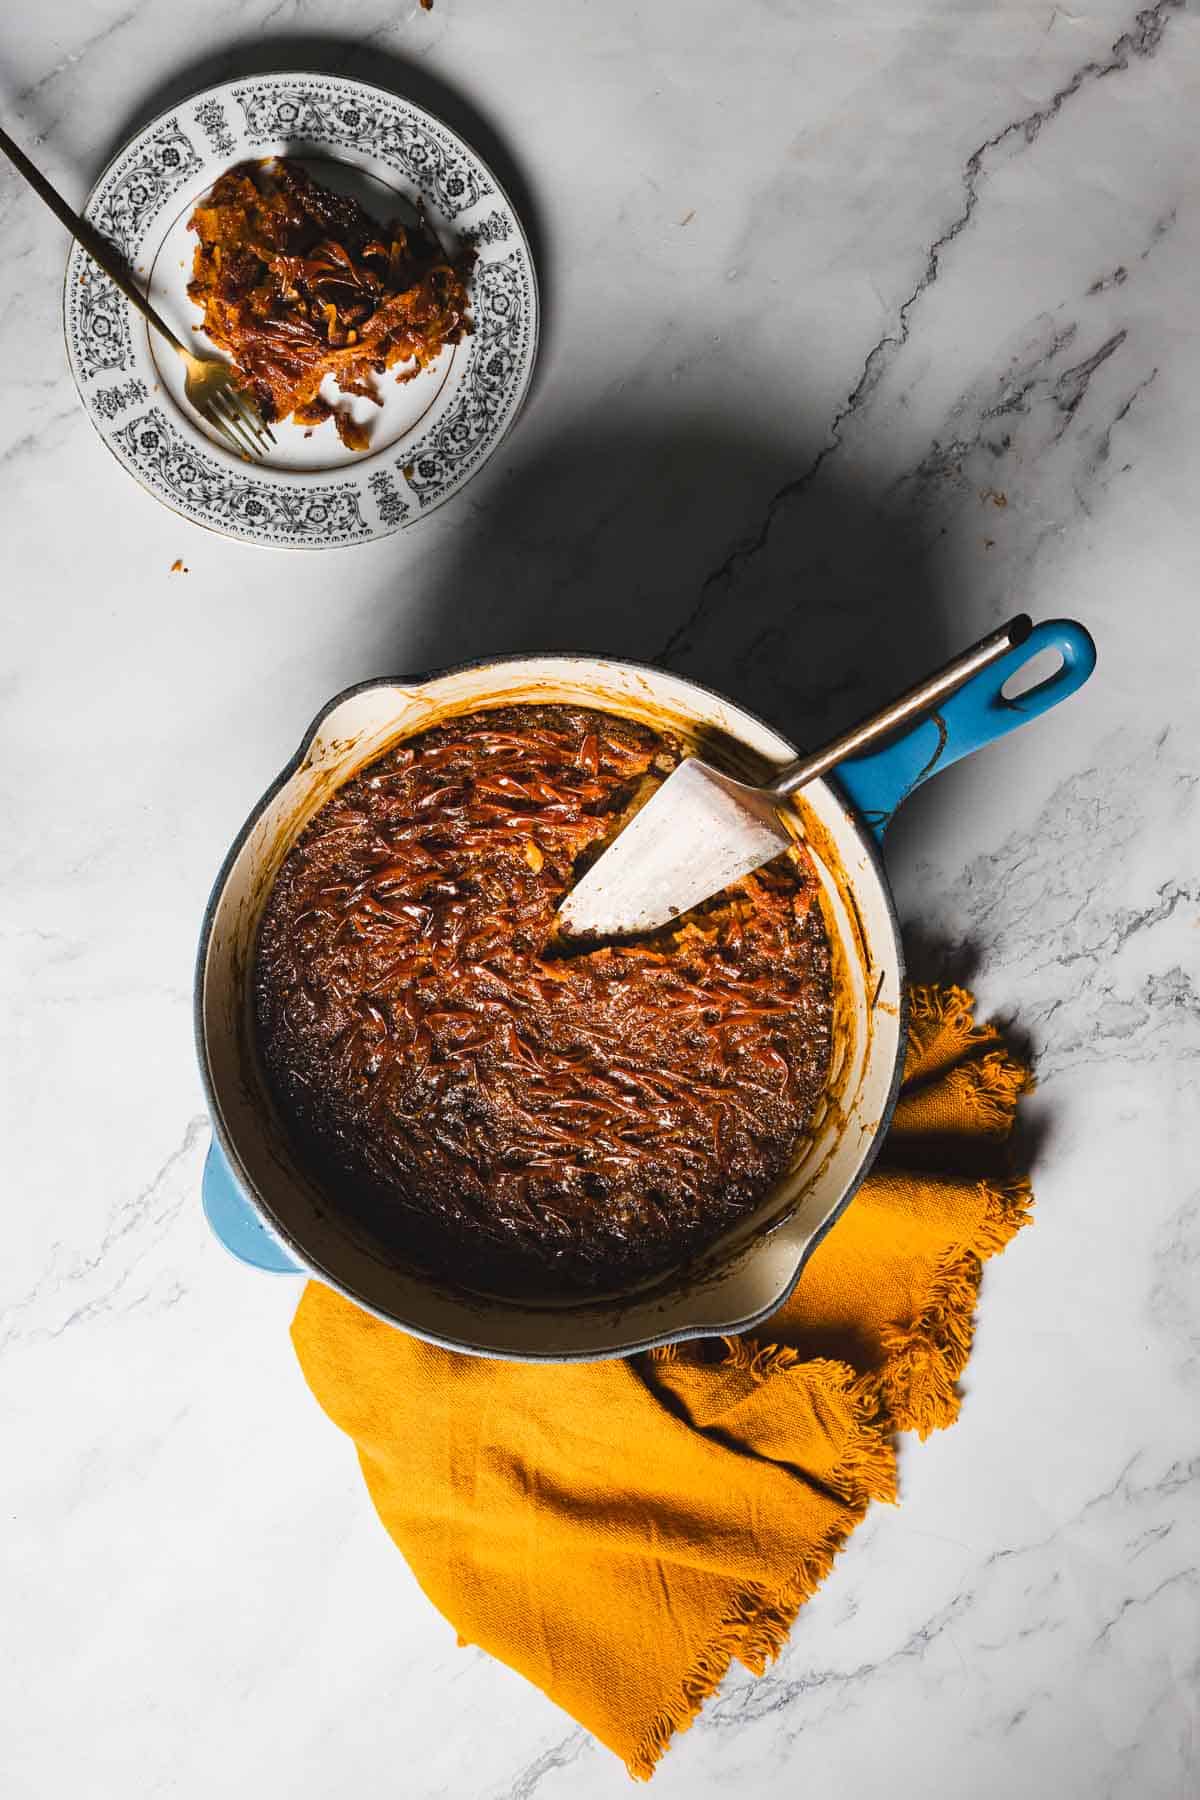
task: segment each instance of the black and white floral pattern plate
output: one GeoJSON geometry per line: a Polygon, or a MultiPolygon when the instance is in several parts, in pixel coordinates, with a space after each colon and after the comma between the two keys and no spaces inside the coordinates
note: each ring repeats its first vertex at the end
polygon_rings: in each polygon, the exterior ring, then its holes
{"type": "Polygon", "coordinates": [[[69,258],[63,310],[70,364],[83,404],[102,439],[134,477],[164,503],[202,526],[266,546],[318,548],[369,541],[412,523],[451,496],[486,462],[516,417],[529,387],[537,348],[538,296],[530,247],[509,200],[479,156],[444,124],[403,98],[355,81],[322,75],[282,74],[248,78],[200,93],[149,125],[111,162],[88,201],[87,216],[121,249],[181,337],[200,320],[187,295],[186,218],[220,173],[242,160],[285,154],[347,170],[411,203],[420,200],[443,245],[473,244],[478,257],[470,282],[474,333],[403,389],[405,410],[398,427],[376,433],[380,447],[352,457],[328,424],[306,434],[292,424],[276,428],[284,443],[278,461],[249,464],[225,450],[180,398],[177,361],[77,246],[69,258]]]}

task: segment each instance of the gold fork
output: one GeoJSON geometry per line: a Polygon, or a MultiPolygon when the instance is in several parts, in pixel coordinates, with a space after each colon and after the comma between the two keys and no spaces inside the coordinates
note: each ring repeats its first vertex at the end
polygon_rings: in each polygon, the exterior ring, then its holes
{"type": "Polygon", "coordinates": [[[181,342],[135,284],[123,257],[86,219],[74,213],[61,196],[0,127],[0,149],[81,246],[156,331],[162,335],[182,359],[186,367],[185,394],[190,405],[207,420],[239,454],[255,457],[266,455],[277,440],[251,398],[240,388],[234,367],[212,356],[200,356],[181,342]]]}

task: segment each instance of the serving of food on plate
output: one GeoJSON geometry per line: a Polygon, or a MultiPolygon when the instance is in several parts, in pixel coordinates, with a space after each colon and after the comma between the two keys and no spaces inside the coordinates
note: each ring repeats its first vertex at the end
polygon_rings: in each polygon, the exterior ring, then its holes
{"type": "Polygon", "coordinates": [[[422,214],[408,227],[398,219],[376,222],[353,197],[326,188],[290,158],[274,158],[239,166],[223,175],[193,211],[189,225],[198,237],[188,295],[203,311],[204,332],[214,345],[228,353],[268,424],[287,420],[312,428],[332,419],[342,442],[354,452],[366,451],[371,435],[338,400],[355,394],[381,406],[377,378],[400,364],[395,380],[411,382],[470,331],[467,281],[476,256],[470,245],[449,260],[422,214]]]}
{"type": "Polygon", "coordinates": [[[248,77],[195,95],[138,133],[100,176],[84,218],[116,252],[175,339],[204,356],[223,359],[270,436],[239,449],[188,393],[186,365],[78,243],[69,258],[63,304],[69,361],[84,407],[107,447],[147,490],[192,521],[265,546],[319,548],[368,541],[412,523],[449,498],[484,466],[521,410],[532,376],[538,337],[538,297],[532,255],[519,219],[495,175],[464,140],[420,106],[368,84],[338,77],[299,73],[248,77]]]}

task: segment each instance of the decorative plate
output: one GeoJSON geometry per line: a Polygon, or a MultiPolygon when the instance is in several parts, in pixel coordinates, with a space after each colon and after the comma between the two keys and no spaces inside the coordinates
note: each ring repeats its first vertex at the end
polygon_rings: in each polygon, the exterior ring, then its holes
{"type": "Polygon", "coordinates": [[[282,74],[248,78],[200,93],[147,126],[110,164],[88,200],[86,215],[123,253],[178,336],[205,346],[199,310],[186,296],[195,239],[187,227],[193,208],[222,172],[239,162],[282,154],[298,159],[324,184],[349,192],[379,219],[408,214],[418,197],[447,251],[470,242],[478,255],[469,283],[474,332],[409,383],[380,377],[381,407],[354,402],[371,429],[370,449],[356,454],[344,447],[330,423],[307,431],[291,422],[274,426],[278,447],[264,462],[248,463],[229,451],[183,398],[183,364],[77,246],[68,261],[63,314],[70,364],[84,407],[100,435],[126,469],[158,499],[200,525],[249,542],[276,547],[320,548],[369,541],[409,524],[446,500],[482,467],[516,417],[530,384],[538,337],[538,291],[529,244],[501,185],[471,148],[439,120],[405,99],[357,81],[320,75],[282,74]]]}

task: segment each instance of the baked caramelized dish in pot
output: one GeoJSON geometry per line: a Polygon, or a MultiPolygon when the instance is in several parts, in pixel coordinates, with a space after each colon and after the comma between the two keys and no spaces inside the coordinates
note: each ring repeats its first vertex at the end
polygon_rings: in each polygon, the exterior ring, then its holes
{"type": "Polygon", "coordinates": [[[827,1087],[831,1049],[831,959],[816,872],[800,844],[664,930],[637,941],[582,948],[555,940],[555,910],[579,873],[686,752],[673,735],[597,709],[523,703],[467,714],[408,738],[347,782],[314,815],[281,864],[259,926],[253,984],[258,1049],[289,1139],[340,1209],[408,1262],[458,1287],[515,1298],[599,1294],[629,1289],[697,1256],[757,1207],[788,1169],[805,1126],[827,1087]]]}

